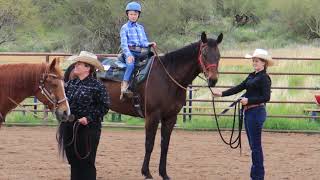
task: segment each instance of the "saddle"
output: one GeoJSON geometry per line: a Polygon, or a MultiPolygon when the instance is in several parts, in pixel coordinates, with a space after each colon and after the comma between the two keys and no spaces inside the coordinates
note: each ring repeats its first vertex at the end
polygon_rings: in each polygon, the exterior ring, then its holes
{"type": "MultiPolygon", "coordinates": [[[[121,54],[117,59],[107,58],[103,59],[102,61],[103,67],[104,65],[105,72],[98,72],[97,75],[98,78],[105,79],[113,81],[121,82],[123,80],[124,74],[126,69],[125,58],[123,54],[121,54]]],[[[130,86],[136,86],[143,82],[146,78],[152,63],[153,56],[153,52],[143,52],[135,61],[135,66],[134,71],[132,74],[130,82],[130,86]]]]}
{"type": "MultiPolygon", "coordinates": [[[[148,75],[154,56],[153,52],[149,51],[148,52],[144,52],[136,59],[135,60],[135,67],[129,82],[129,89],[133,92],[133,96],[131,100],[134,107],[139,116],[143,118],[144,116],[143,109],[141,105],[141,97],[136,91],[138,85],[145,81],[148,75]]],[[[105,72],[98,72],[97,74],[97,78],[111,80],[111,81],[122,82],[125,72],[126,69],[125,58],[123,54],[122,54],[116,59],[106,58],[102,60],[102,63],[105,69],[105,72]]]]}

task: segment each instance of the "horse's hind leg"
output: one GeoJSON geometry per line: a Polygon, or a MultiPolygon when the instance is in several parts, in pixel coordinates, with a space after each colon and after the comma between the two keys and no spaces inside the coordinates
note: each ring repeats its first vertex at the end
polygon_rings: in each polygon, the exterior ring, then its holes
{"type": "Polygon", "coordinates": [[[159,122],[159,118],[151,118],[150,116],[146,118],[145,123],[145,155],[143,165],[141,171],[142,175],[144,175],[146,179],[153,179],[153,178],[149,170],[149,167],[150,157],[153,150],[155,138],[159,122]]]}
{"type": "Polygon", "coordinates": [[[159,173],[161,177],[162,175],[163,180],[170,180],[170,178],[167,173],[166,167],[167,161],[167,155],[169,147],[170,140],[171,134],[177,119],[177,116],[175,116],[161,121],[161,154],[160,158],[159,173]]]}

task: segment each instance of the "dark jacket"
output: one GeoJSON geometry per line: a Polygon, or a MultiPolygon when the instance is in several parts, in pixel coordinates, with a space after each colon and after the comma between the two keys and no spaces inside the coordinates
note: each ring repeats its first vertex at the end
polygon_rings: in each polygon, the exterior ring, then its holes
{"type": "Polygon", "coordinates": [[[245,89],[246,89],[246,94],[245,92],[244,97],[248,98],[248,105],[264,103],[268,102],[270,100],[271,90],[271,80],[269,76],[266,72],[267,71],[263,70],[257,73],[254,72],[249,74],[247,78],[241,83],[238,85],[227,90],[222,92],[222,96],[229,96],[240,92],[245,89]]]}
{"type": "Polygon", "coordinates": [[[89,122],[99,122],[103,121],[103,116],[108,112],[110,103],[110,99],[106,90],[105,86],[99,81],[91,76],[89,76],[82,80],[77,78],[68,82],[65,90],[68,100],[70,107],[71,112],[77,120],[85,116],[89,122]]]}

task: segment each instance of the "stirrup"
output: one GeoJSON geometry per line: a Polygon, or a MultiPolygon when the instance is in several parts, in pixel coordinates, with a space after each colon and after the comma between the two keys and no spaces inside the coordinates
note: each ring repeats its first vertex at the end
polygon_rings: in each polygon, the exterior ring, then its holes
{"type": "Polygon", "coordinates": [[[132,98],[133,96],[133,92],[131,90],[127,89],[124,93],[123,91],[123,95],[124,95],[129,98],[132,98]]]}

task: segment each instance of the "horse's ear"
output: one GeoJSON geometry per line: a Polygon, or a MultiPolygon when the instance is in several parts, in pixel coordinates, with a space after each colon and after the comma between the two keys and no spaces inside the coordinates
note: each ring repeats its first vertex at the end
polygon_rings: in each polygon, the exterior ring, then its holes
{"type": "Polygon", "coordinates": [[[58,58],[54,58],[50,65],[50,70],[52,70],[56,67],[55,66],[59,64],[59,60],[56,59],[58,58]]]}
{"type": "Polygon", "coordinates": [[[207,43],[208,42],[206,33],[204,32],[202,32],[201,37],[202,44],[203,43],[207,43]]]}
{"type": "Polygon", "coordinates": [[[220,44],[222,42],[223,38],[223,35],[224,34],[220,33],[217,39],[217,44],[220,44]]]}

